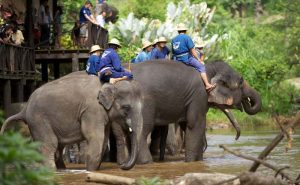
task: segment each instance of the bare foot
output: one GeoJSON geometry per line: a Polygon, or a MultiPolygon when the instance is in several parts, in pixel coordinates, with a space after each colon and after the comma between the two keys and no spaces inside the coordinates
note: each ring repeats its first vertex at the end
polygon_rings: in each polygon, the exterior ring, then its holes
{"type": "Polygon", "coordinates": [[[215,90],[216,84],[212,84],[214,85],[206,86],[206,90],[208,93],[212,91],[214,88],[215,90]]]}
{"type": "Polygon", "coordinates": [[[114,84],[119,81],[117,80],[119,79],[114,78],[110,78],[109,83],[114,84]]]}

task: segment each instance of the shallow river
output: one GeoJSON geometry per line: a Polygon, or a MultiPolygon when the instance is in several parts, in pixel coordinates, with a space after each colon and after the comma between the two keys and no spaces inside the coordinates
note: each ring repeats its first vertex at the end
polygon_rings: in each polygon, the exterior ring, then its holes
{"type": "MultiPolygon", "coordinates": [[[[204,161],[188,163],[183,162],[183,156],[166,157],[166,162],[156,162],[152,164],[144,165],[136,165],[132,170],[126,171],[119,169],[117,165],[113,163],[102,163],[101,168],[99,172],[135,178],[143,177],[152,177],[157,176],[166,179],[171,179],[192,172],[219,172],[233,174],[238,174],[249,169],[252,163],[252,162],[237,157],[225,152],[218,146],[223,143],[232,149],[238,150],[242,153],[256,157],[270,142],[277,135],[278,131],[269,128],[249,129],[243,128],[241,136],[238,141],[234,141],[235,133],[231,130],[221,130],[209,131],[207,136],[208,146],[204,156],[204,161]]],[[[268,157],[268,162],[269,162],[279,167],[289,165],[290,169],[285,171],[296,178],[300,171],[300,130],[293,136],[294,140],[292,148],[286,154],[285,149],[286,142],[280,143],[268,157]]],[[[67,165],[68,170],[57,172],[59,184],[65,185],[74,184],[86,184],[85,179],[86,176],[85,165],[71,164],[67,165]]],[[[258,171],[268,174],[275,174],[272,171],[260,166],[258,171]]]]}

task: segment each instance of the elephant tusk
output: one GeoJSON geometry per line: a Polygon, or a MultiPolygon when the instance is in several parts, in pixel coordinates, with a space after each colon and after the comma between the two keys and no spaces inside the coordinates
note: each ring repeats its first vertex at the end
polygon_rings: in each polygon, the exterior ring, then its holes
{"type": "Polygon", "coordinates": [[[236,136],[235,140],[238,140],[240,136],[240,129],[239,125],[237,121],[233,115],[230,110],[226,109],[221,109],[225,114],[230,121],[233,127],[235,128],[236,132],[236,136]]]}
{"type": "Polygon", "coordinates": [[[129,132],[131,133],[132,132],[132,128],[130,126],[129,128],[129,132]]]}

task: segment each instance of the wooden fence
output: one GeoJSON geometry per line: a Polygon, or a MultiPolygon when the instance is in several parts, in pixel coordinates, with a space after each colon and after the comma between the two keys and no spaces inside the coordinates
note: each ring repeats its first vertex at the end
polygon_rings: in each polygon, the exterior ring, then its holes
{"type": "Polygon", "coordinates": [[[9,79],[30,78],[34,78],[35,76],[35,52],[33,48],[24,47],[5,44],[0,44],[0,78],[5,79],[9,79]]]}

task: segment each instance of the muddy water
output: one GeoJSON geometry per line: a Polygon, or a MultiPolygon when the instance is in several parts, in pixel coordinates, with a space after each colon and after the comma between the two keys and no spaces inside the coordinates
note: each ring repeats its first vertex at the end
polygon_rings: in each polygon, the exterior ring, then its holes
{"type": "MultiPolygon", "coordinates": [[[[166,179],[171,179],[192,172],[219,172],[233,174],[239,174],[241,171],[248,170],[252,163],[252,162],[239,158],[224,152],[219,147],[220,144],[224,144],[231,148],[252,156],[257,156],[264,148],[276,135],[277,131],[273,130],[260,128],[260,129],[242,129],[242,135],[238,141],[234,141],[235,134],[232,130],[220,131],[212,131],[208,132],[208,147],[205,153],[204,161],[188,163],[183,162],[184,155],[172,156],[167,156],[166,161],[161,163],[157,162],[146,165],[136,165],[132,170],[126,171],[120,170],[116,164],[112,163],[103,163],[99,172],[104,173],[134,178],[145,177],[152,177],[157,176],[166,179]]],[[[295,139],[291,150],[286,153],[285,148],[286,142],[281,143],[271,154],[268,159],[269,162],[278,166],[281,167],[288,165],[290,166],[290,170],[285,171],[295,177],[300,173],[300,135],[295,134],[293,138],[295,139]]],[[[86,184],[85,179],[86,176],[85,165],[68,164],[68,170],[57,172],[59,184],[65,185],[74,184],[86,184]]],[[[273,174],[273,172],[263,167],[259,167],[259,171],[266,174],[273,174]]],[[[299,129],[296,133],[300,133],[299,129]]]]}

